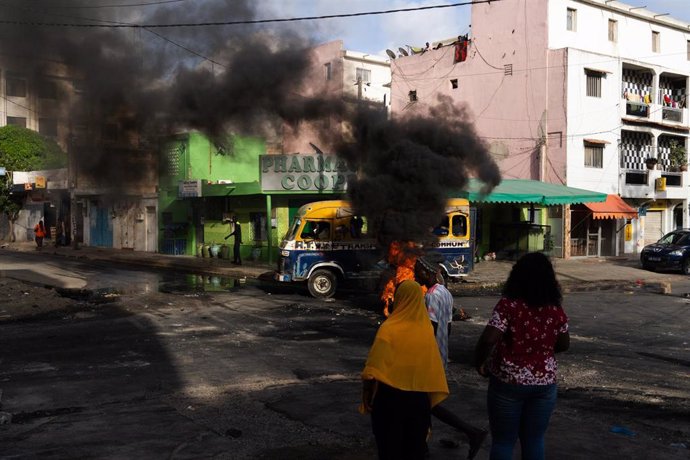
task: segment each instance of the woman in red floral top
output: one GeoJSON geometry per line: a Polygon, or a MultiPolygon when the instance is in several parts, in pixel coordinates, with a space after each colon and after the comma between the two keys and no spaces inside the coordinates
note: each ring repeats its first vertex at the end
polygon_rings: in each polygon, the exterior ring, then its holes
{"type": "Polygon", "coordinates": [[[544,437],[556,400],[556,376],[557,364],[554,354],[569,349],[568,319],[561,305],[562,295],[552,265],[546,256],[540,253],[531,253],[522,257],[513,267],[503,291],[503,296],[494,309],[492,316],[476,346],[475,361],[478,373],[490,379],[487,401],[492,437],[491,460],[511,459],[514,446],[519,437],[523,459],[544,459],[544,437]]]}

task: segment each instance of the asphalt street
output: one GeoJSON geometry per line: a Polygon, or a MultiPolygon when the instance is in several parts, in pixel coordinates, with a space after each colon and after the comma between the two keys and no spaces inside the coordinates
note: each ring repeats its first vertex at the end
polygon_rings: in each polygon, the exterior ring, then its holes
{"type": "MultiPolygon", "coordinates": [[[[375,451],[368,418],[358,414],[359,375],[378,324],[382,321],[374,295],[349,293],[331,302],[318,301],[305,294],[258,281],[110,267],[73,260],[41,261],[20,253],[0,256],[0,410],[12,415],[12,423],[0,425],[0,458],[204,458],[359,459],[374,458],[375,451]]],[[[572,350],[560,356],[559,402],[547,436],[548,458],[683,459],[690,457],[690,338],[688,334],[690,303],[677,288],[674,295],[660,295],[633,287],[625,290],[571,293],[565,296],[565,308],[571,319],[572,350]]],[[[449,380],[452,394],[447,405],[468,421],[488,427],[485,409],[486,381],[474,373],[471,360],[474,346],[497,297],[455,297],[456,303],[473,316],[469,321],[455,322],[450,344],[449,380]]],[[[437,421],[430,444],[431,459],[464,458],[468,449],[464,439],[437,421]],[[443,448],[441,438],[459,442],[458,448],[443,448]]],[[[488,442],[476,458],[488,459],[488,442]]]]}

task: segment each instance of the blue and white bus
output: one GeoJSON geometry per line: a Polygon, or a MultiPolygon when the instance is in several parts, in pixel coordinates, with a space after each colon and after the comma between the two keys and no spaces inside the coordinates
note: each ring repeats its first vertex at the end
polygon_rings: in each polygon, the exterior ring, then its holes
{"type": "MultiPolygon", "coordinates": [[[[315,297],[330,297],[334,295],[339,281],[357,279],[377,279],[387,266],[384,250],[379,245],[375,237],[368,232],[366,218],[358,215],[347,201],[332,200],[309,203],[300,208],[287,234],[280,244],[280,255],[275,279],[282,282],[307,282],[310,293],[315,297]]],[[[440,265],[444,279],[458,279],[469,274],[473,267],[474,237],[469,202],[465,199],[450,199],[446,207],[446,214],[440,223],[433,228],[433,233],[436,237],[435,241],[422,249],[443,255],[440,265]]]]}

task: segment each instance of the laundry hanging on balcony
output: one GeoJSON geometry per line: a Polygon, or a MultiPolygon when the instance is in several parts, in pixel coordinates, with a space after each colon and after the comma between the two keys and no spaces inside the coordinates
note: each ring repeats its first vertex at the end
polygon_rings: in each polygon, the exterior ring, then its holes
{"type": "Polygon", "coordinates": [[[468,51],[469,39],[465,36],[459,36],[457,42],[455,42],[455,46],[454,63],[463,62],[466,60],[468,51]]]}

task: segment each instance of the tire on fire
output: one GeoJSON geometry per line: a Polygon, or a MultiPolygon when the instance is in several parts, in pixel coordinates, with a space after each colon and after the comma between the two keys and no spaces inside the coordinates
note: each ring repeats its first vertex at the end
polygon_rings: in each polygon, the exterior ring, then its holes
{"type": "Polygon", "coordinates": [[[312,296],[318,298],[329,298],[334,295],[337,287],[338,281],[337,275],[333,271],[326,269],[317,269],[312,273],[307,282],[309,291],[312,296]]]}

